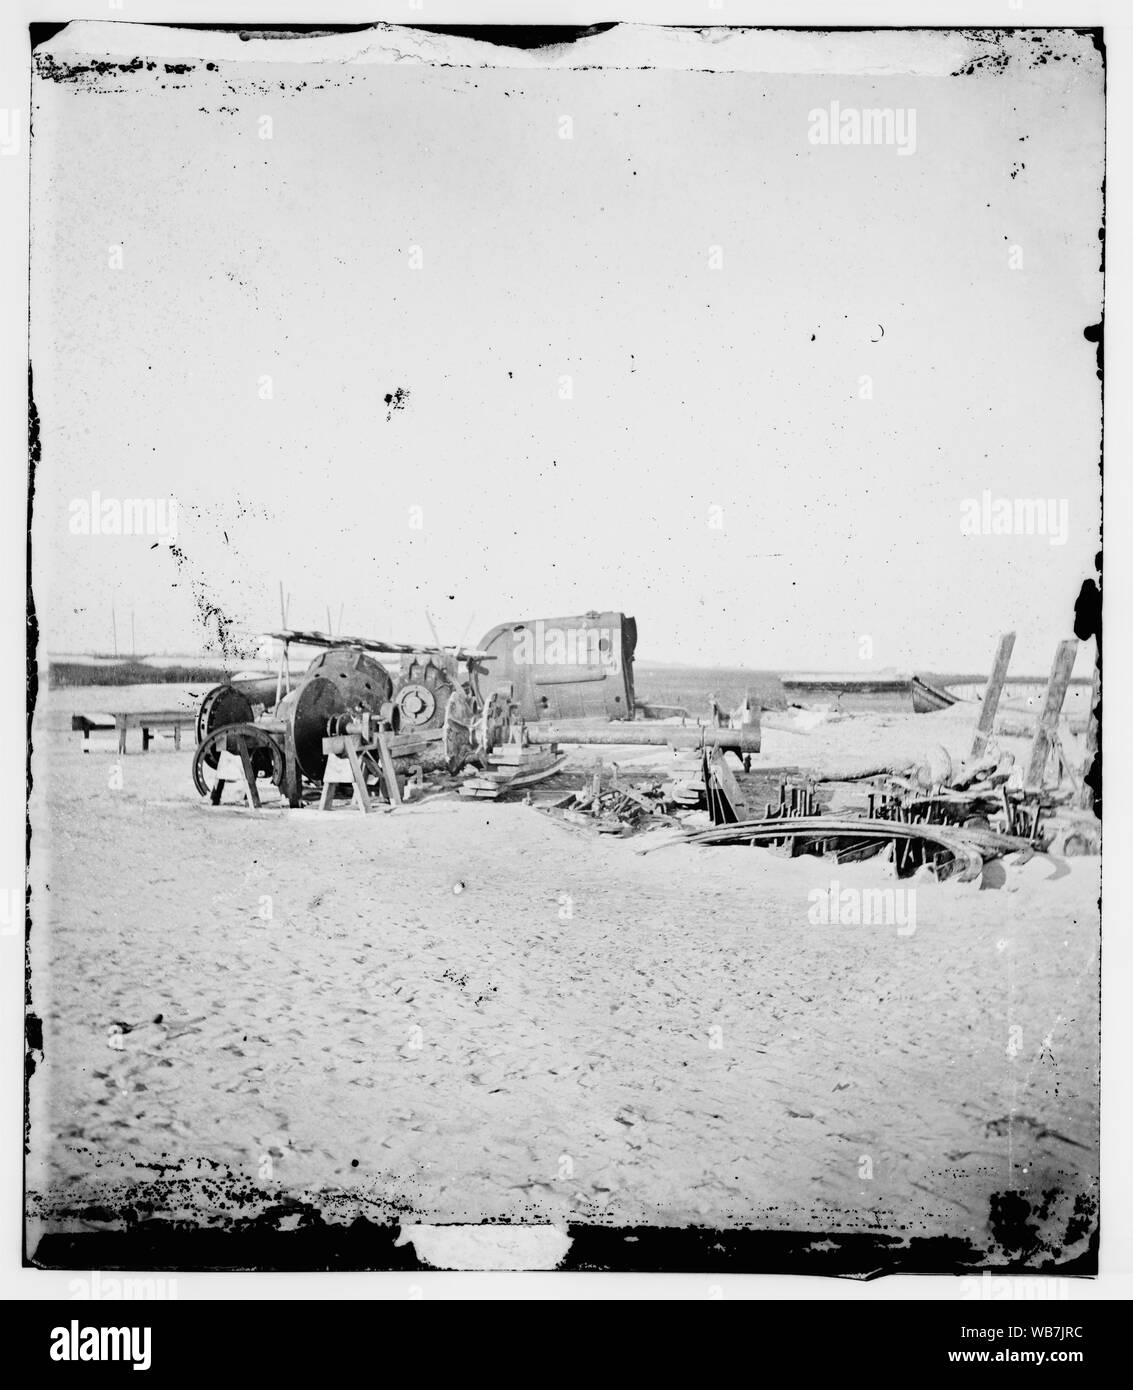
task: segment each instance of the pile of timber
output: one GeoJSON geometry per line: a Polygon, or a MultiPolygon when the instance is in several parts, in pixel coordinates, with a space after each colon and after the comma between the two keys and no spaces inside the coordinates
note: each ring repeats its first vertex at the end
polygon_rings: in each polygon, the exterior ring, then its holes
{"type": "Polygon", "coordinates": [[[545,748],[511,743],[500,745],[487,759],[487,769],[467,777],[459,788],[460,796],[471,799],[499,800],[511,793],[539,783],[554,775],[566,761],[566,755],[560,753],[556,747],[545,748]]]}

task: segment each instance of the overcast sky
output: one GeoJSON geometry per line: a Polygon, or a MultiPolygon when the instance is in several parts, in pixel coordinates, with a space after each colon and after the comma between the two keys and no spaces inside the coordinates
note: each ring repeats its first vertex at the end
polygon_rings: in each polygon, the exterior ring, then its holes
{"type": "MultiPolygon", "coordinates": [[[[641,656],[771,668],[987,669],[998,632],[1016,628],[1015,671],[1045,671],[1099,543],[1099,385],[1085,327],[1100,318],[1102,63],[1088,37],[982,45],[974,73],[954,77],[958,40],[922,34],[912,65],[875,36],[843,35],[822,42],[875,74],[605,68],[444,66],[367,51],[364,61],[283,61],[259,47],[184,36],[150,69],[67,72],[77,42],[108,52],[102,25],[50,41],[62,78],[34,82],[32,354],[44,452],[36,480],[33,583],[46,650],[110,650],[112,604],[123,648],[134,611],[139,650],[196,651],[215,637],[217,612],[251,633],[279,622],[278,580],[291,592],[291,622],[321,626],[344,605],[346,630],[403,641],[428,638],[427,607],[449,641],[509,619],[618,608],[637,616],[641,656]],[[178,498],[178,552],[145,538],[71,534],[72,503],[91,496],[178,498]],[[915,149],[811,144],[811,112],[831,105],[915,112],[915,149]],[[984,495],[1066,503],[1065,544],[1043,535],[965,535],[963,502],[984,495]]],[[[643,36],[592,39],[588,62],[634,54],[643,36]]],[[[117,26],[119,48],[145,57],[161,45],[139,26],[117,26]]]]}

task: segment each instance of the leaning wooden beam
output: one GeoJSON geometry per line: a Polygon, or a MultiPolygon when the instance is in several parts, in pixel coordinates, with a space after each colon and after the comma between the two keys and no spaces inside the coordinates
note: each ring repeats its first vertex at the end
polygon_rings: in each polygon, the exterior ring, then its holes
{"type": "Polygon", "coordinates": [[[1048,760],[1058,732],[1058,723],[1077,653],[1078,639],[1066,639],[1059,644],[1053,663],[1042,713],[1034,738],[1024,784],[1027,789],[1041,788],[1048,760]]]}
{"type": "Polygon", "coordinates": [[[390,806],[396,808],[402,804],[402,800],[396,771],[389,745],[389,736],[379,731],[377,738],[379,757],[382,779],[390,806]]]}
{"type": "Polygon", "coordinates": [[[992,731],[1015,640],[1015,632],[1007,632],[1000,637],[992,670],[987,683],[970,755],[977,757],[983,754],[992,731]]]}

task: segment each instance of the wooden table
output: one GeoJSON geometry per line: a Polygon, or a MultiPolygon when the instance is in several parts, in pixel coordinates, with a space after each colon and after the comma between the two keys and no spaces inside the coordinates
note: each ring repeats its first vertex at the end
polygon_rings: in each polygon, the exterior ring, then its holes
{"type": "Polygon", "coordinates": [[[127,751],[126,736],[129,729],[142,729],[142,751],[146,752],[156,730],[172,728],[175,748],[181,748],[181,725],[194,725],[196,716],[190,711],[180,710],[134,711],[110,713],[109,722],[79,714],[73,714],[71,726],[73,731],[83,731],[85,751],[89,751],[89,736],[91,731],[108,731],[116,729],[118,733],[118,752],[124,755],[127,751]]]}

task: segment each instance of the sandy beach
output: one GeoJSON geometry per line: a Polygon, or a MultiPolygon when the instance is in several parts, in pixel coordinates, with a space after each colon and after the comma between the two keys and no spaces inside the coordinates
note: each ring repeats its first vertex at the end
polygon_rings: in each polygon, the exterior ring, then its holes
{"type": "MultiPolygon", "coordinates": [[[[567,830],[528,805],[430,798],[388,814],[206,805],[190,785],[191,751],[164,740],[119,759],[113,735],[94,735],[89,753],[68,726],[71,709],[123,708],[123,691],[42,692],[36,717],[32,825],[32,1012],[42,1021],[43,1045],[30,1085],[29,1199],[35,1233],[122,1225],[127,1211],[217,1226],[286,1197],[315,1204],[330,1220],[569,1223],[835,1233],[882,1232],[901,1241],[948,1237],[974,1264],[1048,1266],[1083,1256],[1094,1230],[1097,1197],[1099,860],[1039,857],[970,885],[916,883],[915,928],[813,922],[813,890],[893,885],[879,865],[781,859],[760,849],[677,846],[641,856],[640,848],[669,831],[620,840],[567,830]]],[[[965,717],[884,714],[829,721],[804,738],[767,730],[759,763],[806,762],[941,744],[962,753],[971,731],[965,717]]],[[[663,767],[667,750],[635,749],[626,758],[663,767]]],[[[574,749],[568,787],[595,753],[574,749]]]]}

